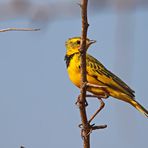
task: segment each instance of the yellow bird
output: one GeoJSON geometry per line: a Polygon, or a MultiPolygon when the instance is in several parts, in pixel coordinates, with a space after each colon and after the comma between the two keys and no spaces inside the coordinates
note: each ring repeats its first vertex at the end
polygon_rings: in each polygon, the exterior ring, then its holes
{"type": "MultiPolygon", "coordinates": [[[[87,91],[92,93],[92,94],[100,96],[100,94],[106,94],[115,98],[129,103],[133,106],[143,114],[147,117],[148,117],[148,111],[141,105],[135,100],[135,96],[134,94],[135,92],[125,83],[119,78],[111,72],[104,67],[102,63],[101,63],[96,59],[92,56],[88,54],[86,54],[86,64],[87,78],[87,82],[96,86],[101,86],[100,88],[98,87],[93,87],[91,86],[87,87],[87,91]],[[101,88],[105,87],[105,90],[101,88]]],[[[66,46],[66,53],[65,58],[66,62],[67,70],[69,77],[73,84],[80,88],[81,82],[80,63],[80,54],[79,50],[81,45],[81,37],[74,37],[69,39],[68,39],[65,44],[66,46]]],[[[86,48],[87,50],[89,46],[95,42],[94,40],[87,39],[86,42],[86,48]]]]}

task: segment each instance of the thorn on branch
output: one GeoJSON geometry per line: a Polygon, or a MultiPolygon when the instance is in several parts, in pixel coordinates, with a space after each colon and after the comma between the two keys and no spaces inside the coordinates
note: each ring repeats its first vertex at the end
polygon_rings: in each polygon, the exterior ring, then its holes
{"type": "Polygon", "coordinates": [[[88,29],[89,25],[87,22],[87,25],[86,23],[88,29]]]}
{"type": "Polygon", "coordinates": [[[82,4],[78,3],[76,4],[80,6],[80,8],[82,8],[82,4]]]}

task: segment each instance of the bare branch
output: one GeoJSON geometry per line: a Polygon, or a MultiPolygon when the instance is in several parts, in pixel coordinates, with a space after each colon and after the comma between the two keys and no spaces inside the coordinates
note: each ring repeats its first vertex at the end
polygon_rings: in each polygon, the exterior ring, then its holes
{"type": "Polygon", "coordinates": [[[5,29],[1,29],[0,32],[14,31],[39,31],[41,29],[31,28],[7,28],[5,29]]]}
{"type": "Polygon", "coordinates": [[[80,92],[81,92],[79,96],[78,97],[76,104],[78,104],[80,112],[81,119],[81,123],[79,126],[81,129],[81,135],[83,138],[83,147],[86,148],[90,148],[90,134],[93,130],[106,128],[108,126],[104,125],[94,126],[94,124],[92,125],[90,124],[91,122],[96,116],[103,108],[105,104],[101,98],[108,98],[108,93],[105,86],[100,86],[88,83],[87,84],[86,69],[86,47],[87,31],[89,26],[87,18],[87,8],[88,0],[81,0],[81,4],[79,4],[80,8],[81,8],[82,22],[82,30],[81,39],[80,56],[81,78],[81,83],[80,92]],[[96,112],[94,113],[90,119],[91,120],[88,120],[86,112],[86,106],[88,105],[86,99],[86,97],[97,97],[100,101],[100,106],[96,112]],[[86,95],[87,86],[88,87],[92,87],[97,88],[101,90],[102,90],[101,95],[99,96],[86,95]]]}
{"type": "Polygon", "coordinates": [[[86,109],[85,110],[86,106],[85,104],[86,100],[86,86],[87,88],[86,84],[87,80],[86,75],[86,45],[87,31],[88,27],[87,16],[87,6],[88,0],[82,0],[80,5],[81,7],[82,23],[82,38],[81,36],[82,41],[80,50],[81,56],[81,88],[80,92],[81,91],[80,97],[79,101],[80,99],[79,108],[81,117],[82,127],[83,127],[81,132],[83,137],[83,144],[84,148],[90,148],[90,134],[89,136],[90,130],[90,125],[87,118],[86,109]]]}

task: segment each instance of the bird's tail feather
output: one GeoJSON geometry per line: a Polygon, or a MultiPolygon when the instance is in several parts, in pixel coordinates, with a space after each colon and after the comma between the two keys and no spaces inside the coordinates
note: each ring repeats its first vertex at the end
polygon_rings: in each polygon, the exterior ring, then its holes
{"type": "Polygon", "coordinates": [[[140,112],[147,117],[148,117],[148,110],[145,108],[133,98],[132,98],[129,96],[123,93],[118,94],[118,96],[115,92],[114,94],[111,95],[116,98],[126,102],[130,104],[134,107],[140,112]]]}
{"type": "Polygon", "coordinates": [[[132,100],[128,102],[133,106],[143,114],[147,117],[148,117],[148,110],[147,110],[139,103],[135,100],[132,100]]]}

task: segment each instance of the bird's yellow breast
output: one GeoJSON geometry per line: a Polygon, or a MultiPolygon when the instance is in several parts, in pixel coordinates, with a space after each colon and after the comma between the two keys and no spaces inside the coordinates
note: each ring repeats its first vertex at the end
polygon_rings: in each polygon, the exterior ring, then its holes
{"type": "Polygon", "coordinates": [[[79,56],[78,55],[74,55],[70,61],[70,62],[67,69],[69,77],[73,84],[77,86],[78,87],[80,87],[81,74],[80,73],[80,63],[79,56]]]}
{"type": "MultiPolygon", "coordinates": [[[[73,84],[80,88],[81,83],[81,79],[80,64],[80,56],[79,54],[75,54],[70,60],[69,64],[67,69],[69,77],[73,84]]],[[[100,85],[102,86],[103,84],[99,82],[93,77],[87,74],[86,77],[87,77],[87,81],[92,84],[100,85]]],[[[89,68],[88,65],[86,68],[88,72],[90,67],[89,68]]]]}

